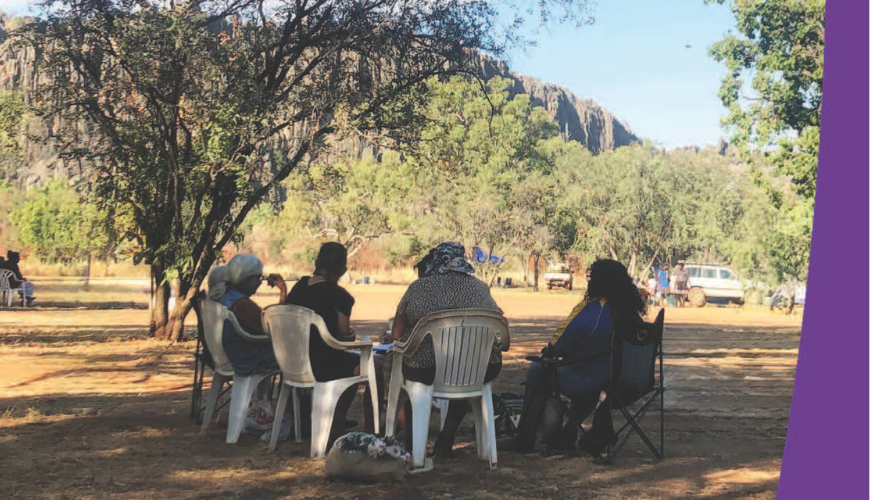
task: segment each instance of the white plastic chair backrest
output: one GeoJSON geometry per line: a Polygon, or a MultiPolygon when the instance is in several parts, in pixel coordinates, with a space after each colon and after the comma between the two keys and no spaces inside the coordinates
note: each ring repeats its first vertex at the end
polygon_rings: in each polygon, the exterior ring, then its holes
{"type": "Polygon", "coordinates": [[[436,368],[433,391],[443,393],[461,393],[482,389],[491,354],[493,342],[496,337],[509,339],[509,329],[507,321],[501,314],[495,311],[480,309],[466,309],[436,312],[420,319],[411,336],[419,335],[421,340],[427,335],[431,335],[435,352],[436,368]]]}
{"type": "Polygon", "coordinates": [[[310,329],[312,325],[316,327],[321,336],[328,345],[335,342],[329,332],[321,316],[312,310],[296,305],[285,304],[269,306],[264,311],[263,324],[267,333],[271,336],[276,358],[286,380],[298,383],[311,384],[315,382],[309,356],[310,329]]]}
{"type": "Polygon", "coordinates": [[[215,365],[215,371],[224,375],[231,375],[235,372],[225,352],[222,344],[223,330],[225,321],[229,319],[233,324],[238,322],[231,319],[236,319],[230,310],[221,304],[207,299],[202,299],[200,305],[202,317],[204,324],[204,332],[205,342],[214,361],[215,365]]]}
{"type": "Polygon", "coordinates": [[[14,272],[10,270],[6,269],[0,269],[0,289],[12,289],[10,281],[14,276],[14,272]]]}

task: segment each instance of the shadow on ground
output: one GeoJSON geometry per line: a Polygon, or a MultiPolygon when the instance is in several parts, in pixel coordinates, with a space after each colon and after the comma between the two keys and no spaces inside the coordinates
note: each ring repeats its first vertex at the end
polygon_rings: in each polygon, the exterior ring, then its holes
{"type": "MultiPolygon", "coordinates": [[[[122,324],[100,330],[66,328],[51,335],[49,331],[0,333],[0,344],[23,361],[49,358],[61,367],[11,384],[0,399],[0,488],[6,498],[240,499],[314,498],[318,499],[595,498],[653,498],[682,499],[775,498],[786,431],[799,335],[797,328],[733,328],[725,326],[670,324],[665,335],[666,365],[665,460],[655,461],[637,438],[633,438],[613,467],[594,464],[590,458],[573,453],[548,457],[500,452],[498,469],[490,472],[476,456],[473,428],[467,420],[457,436],[458,460],[438,460],[433,471],[402,482],[371,485],[330,480],[321,462],[308,458],[308,441],[283,443],[274,454],[255,436],[244,435],[236,446],[224,443],[226,414],[221,414],[203,438],[191,418],[189,380],[192,376],[192,342],[174,345],[148,341],[122,324]],[[53,381],[87,379],[105,380],[105,389],[75,394],[49,389],[53,381]],[[35,387],[42,388],[35,395],[24,392],[35,387]],[[154,378],[168,377],[161,387],[154,378]]],[[[520,392],[526,366],[521,356],[539,351],[561,318],[512,321],[513,347],[494,386],[495,392],[520,392]]],[[[383,322],[354,322],[360,334],[381,334],[383,322]]],[[[644,424],[657,440],[658,417],[651,413],[644,424]]],[[[350,417],[361,420],[358,399],[350,417]]],[[[430,443],[438,430],[430,429],[430,443]]]]}

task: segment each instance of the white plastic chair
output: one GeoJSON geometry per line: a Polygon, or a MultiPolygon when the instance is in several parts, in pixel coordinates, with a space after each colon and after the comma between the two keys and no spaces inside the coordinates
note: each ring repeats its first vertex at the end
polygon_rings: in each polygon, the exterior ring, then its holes
{"type": "Polygon", "coordinates": [[[229,421],[226,439],[227,443],[236,444],[242,431],[250,402],[257,385],[272,374],[257,374],[246,376],[236,374],[223,348],[222,342],[224,321],[229,320],[239,335],[252,342],[269,342],[269,336],[253,335],[243,330],[236,317],[228,308],[214,301],[203,299],[200,306],[204,323],[205,340],[215,364],[213,379],[206,403],[200,434],[204,436],[213,416],[218,399],[224,384],[232,382],[232,390],[230,404],[229,421]]]}
{"type": "MultiPolygon", "coordinates": [[[[336,403],[343,392],[355,384],[365,383],[369,385],[372,401],[375,433],[379,433],[379,420],[378,395],[372,351],[373,343],[364,341],[340,342],[330,334],[321,316],[309,309],[294,305],[272,305],[264,310],[264,328],[271,336],[277,360],[283,372],[283,382],[275,414],[282,417],[291,391],[293,396],[295,431],[296,441],[301,441],[301,421],[298,388],[313,388],[312,407],[311,457],[319,458],[324,457],[333,420],[336,403]],[[313,324],[324,341],[330,348],[360,351],[360,375],[326,382],[315,381],[309,357],[309,346],[310,328],[313,324]]],[[[269,449],[275,451],[282,421],[276,417],[269,449]]]]}
{"type": "MultiPolygon", "coordinates": [[[[497,467],[494,415],[491,384],[484,381],[494,339],[498,336],[502,343],[502,350],[508,350],[510,339],[508,323],[502,315],[495,311],[480,309],[442,311],[431,314],[420,320],[407,340],[394,342],[392,350],[395,357],[393,361],[387,412],[386,435],[394,436],[400,391],[404,388],[412,404],[413,438],[412,452],[414,467],[424,467],[430,417],[433,397],[444,399],[470,399],[474,417],[478,455],[481,459],[488,459],[491,468],[497,467]],[[432,386],[404,379],[402,372],[403,356],[412,354],[426,336],[431,336],[435,352],[435,378],[432,386]]],[[[442,404],[442,427],[447,404],[442,404]]]]}
{"type": "Polygon", "coordinates": [[[26,307],[26,302],[23,296],[24,292],[24,287],[12,288],[11,283],[15,276],[13,271],[6,269],[0,269],[0,301],[4,301],[6,303],[6,307],[11,307],[13,298],[14,292],[20,292],[22,295],[22,306],[26,307]]]}

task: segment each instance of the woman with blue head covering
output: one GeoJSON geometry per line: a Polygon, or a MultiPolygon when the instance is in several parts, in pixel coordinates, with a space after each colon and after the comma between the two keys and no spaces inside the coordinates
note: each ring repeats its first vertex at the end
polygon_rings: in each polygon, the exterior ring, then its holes
{"type": "MultiPolygon", "coordinates": [[[[502,312],[491,295],[488,285],[473,276],[474,268],[465,258],[465,248],[457,242],[443,242],[432,250],[416,267],[422,276],[411,284],[398,305],[393,325],[392,336],[393,340],[407,339],[420,319],[438,311],[462,309],[486,309],[502,312]]],[[[403,374],[406,379],[432,385],[435,375],[435,353],[431,337],[426,337],[414,353],[404,358],[403,374]]],[[[445,424],[435,443],[435,454],[441,456],[451,456],[456,432],[465,414],[470,408],[467,400],[451,400],[445,424]]],[[[489,366],[485,378],[486,382],[492,381],[499,372],[502,364],[500,339],[496,338],[493,344],[489,366]]],[[[399,416],[399,422],[405,421],[406,436],[411,436],[410,421],[410,405],[406,404],[399,416]]]]}

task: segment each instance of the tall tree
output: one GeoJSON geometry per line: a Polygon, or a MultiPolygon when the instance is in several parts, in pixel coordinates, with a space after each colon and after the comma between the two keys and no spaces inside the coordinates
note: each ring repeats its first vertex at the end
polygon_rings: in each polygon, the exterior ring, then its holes
{"type": "MultiPolygon", "coordinates": [[[[111,206],[130,223],[123,234],[137,245],[136,258],[150,265],[156,290],[151,326],[156,337],[178,339],[193,298],[220,250],[235,237],[249,212],[298,166],[315,160],[330,139],[376,131],[385,140],[399,140],[419,125],[417,107],[427,78],[465,71],[478,49],[499,54],[510,31],[500,30],[494,5],[482,0],[232,0],[217,2],[202,0],[45,0],[41,16],[14,35],[17,42],[35,45],[41,76],[37,100],[45,104],[42,115],[61,124],[52,138],[63,158],[88,164],[92,196],[103,206],[111,206]],[[170,274],[177,274],[176,307],[169,312],[170,274]]],[[[545,12],[553,5],[576,18],[584,16],[585,1],[535,3],[545,12]]]]}
{"type": "Polygon", "coordinates": [[[770,248],[780,275],[802,277],[806,275],[816,185],[824,55],[825,23],[825,0],[704,0],[708,3],[730,3],[736,22],[737,34],[730,34],[712,46],[709,52],[714,59],[725,64],[729,72],[722,81],[719,96],[729,113],[722,121],[730,133],[732,141],[741,149],[744,159],[756,165],[758,159],[774,164],[779,174],[787,175],[800,198],[793,203],[786,203],[788,197],[770,183],[760,171],[756,171],[756,181],[768,191],[771,204],[780,212],[781,224],[770,248]],[[747,87],[745,80],[747,74],[751,79],[747,87]]]}
{"type": "MultiPolygon", "coordinates": [[[[520,94],[509,100],[508,94],[509,80],[494,77],[483,86],[476,80],[455,76],[447,82],[430,81],[430,99],[426,114],[431,123],[422,132],[419,148],[408,160],[410,173],[414,176],[417,195],[409,194],[420,203],[412,203],[420,212],[420,220],[426,220],[435,239],[455,239],[463,242],[469,251],[476,247],[488,255],[526,257],[526,247],[534,240],[529,236],[535,226],[546,226],[545,208],[547,185],[542,175],[550,171],[554,147],[548,147],[549,141],[560,142],[557,126],[543,108],[533,106],[528,95],[520,94]]],[[[489,261],[478,266],[483,280],[493,281],[501,265],[489,261]]]]}
{"type": "Polygon", "coordinates": [[[113,257],[116,244],[115,236],[108,226],[106,213],[99,210],[94,204],[82,202],[78,194],[66,179],[53,179],[44,186],[30,190],[23,205],[11,213],[11,218],[17,227],[19,243],[41,258],[51,262],[71,263],[75,261],[87,260],[89,264],[92,258],[99,258],[107,261],[113,257]]]}
{"type": "Polygon", "coordinates": [[[367,242],[393,232],[401,225],[403,193],[407,188],[398,156],[387,152],[383,161],[379,162],[372,157],[356,161],[341,161],[335,164],[317,164],[296,172],[285,183],[289,197],[281,216],[294,220],[309,230],[308,236],[318,241],[326,238],[339,241],[348,249],[348,256],[353,257],[367,242]]]}

